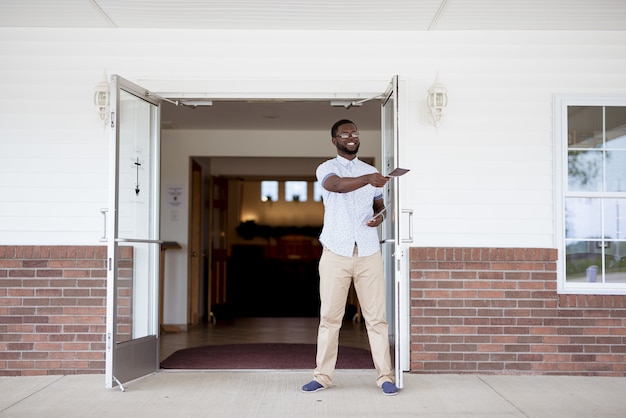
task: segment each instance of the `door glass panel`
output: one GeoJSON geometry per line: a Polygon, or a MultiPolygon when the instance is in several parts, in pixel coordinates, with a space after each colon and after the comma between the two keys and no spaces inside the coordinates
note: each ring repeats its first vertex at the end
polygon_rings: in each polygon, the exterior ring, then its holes
{"type": "Polygon", "coordinates": [[[116,342],[120,344],[135,339],[157,334],[153,316],[156,308],[153,296],[156,292],[156,283],[152,278],[156,274],[154,270],[158,267],[159,244],[149,243],[132,243],[134,245],[120,246],[118,250],[119,254],[127,254],[127,259],[120,257],[118,263],[117,296],[117,307],[116,342]]]}
{"type": "Polygon", "coordinates": [[[152,105],[123,90],[120,94],[121,108],[120,114],[119,171],[119,206],[118,211],[119,237],[141,239],[155,239],[155,211],[151,209],[151,204],[154,200],[156,191],[154,187],[155,175],[153,164],[154,158],[154,150],[151,146],[152,130],[155,126],[152,105]]]}
{"type": "MultiPolygon", "coordinates": [[[[154,134],[154,116],[153,105],[123,90],[120,93],[119,194],[118,222],[119,226],[118,237],[125,239],[135,239],[152,240],[157,239],[157,222],[154,208],[156,199],[155,176],[155,151],[152,145],[154,134]]],[[[129,245],[132,252],[134,270],[128,271],[123,264],[118,263],[118,314],[125,314],[118,318],[118,343],[129,340],[156,334],[153,315],[154,309],[152,297],[156,291],[153,278],[158,275],[155,271],[155,265],[158,261],[158,244],[140,243],[133,243],[129,245]]]]}
{"type": "MultiPolygon", "coordinates": [[[[387,285],[387,295],[391,296],[395,294],[395,224],[394,208],[388,206],[392,206],[395,199],[395,182],[393,178],[387,184],[384,189],[384,202],[388,207],[387,216],[381,226],[381,237],[383,241],[390,241],[382,245],[382,252],[385,263],[385,274],[387,285]]],[[[383,145],[383,161],[382,174],[384,175],[395,169],[395,157],[394,150],[395,142],[394,138],[395,122],[394,96],[392,92],[382,109],[383,115],[382,125],[383,145]]],[[[395,327],[395,297],[388,297],[387,302],[387,319],[391,336],[394,337],[395,327]]]]}
{"type": "Polygon", "coordinates": [[[133,336],[133,273],[132,262],[133,246],[127,246],[125,247],[118,247],[117,279],[116,296],[116,321],[115,325],[116,339],[117,344],[132,340],[133,336]]]}

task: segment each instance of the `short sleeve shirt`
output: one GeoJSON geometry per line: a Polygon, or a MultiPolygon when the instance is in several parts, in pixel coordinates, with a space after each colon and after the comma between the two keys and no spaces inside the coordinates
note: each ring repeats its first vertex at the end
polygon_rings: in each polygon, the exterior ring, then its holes
{"type": "Polygon", "coordinates": [[[378,172],[376,168],[355,158],[351,160],[338,156],[319,165],[316,171],[317,180],[321,184],[324,207],[324,223],[320,238],[320,243],[334,253],[348,257],[352,257],[355,243],[358,247],[358,257],[370,256],[380,250],[378,231],[376,227],[370,227],[365,224],[373,215],[373,201],[383,197],[382,190],[369,184],[351,192],[346,193],[330,192],[324,188],[324,182],[331,174],[340,177],[355,177],[378,172]]]}

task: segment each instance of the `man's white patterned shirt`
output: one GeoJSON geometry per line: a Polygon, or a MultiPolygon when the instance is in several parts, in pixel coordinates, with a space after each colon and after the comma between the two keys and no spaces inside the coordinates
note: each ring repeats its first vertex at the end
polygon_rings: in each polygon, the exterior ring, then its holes
{"type": "Polygon", "coordinates": [[[366,223],[373,215],[373,201],[383,197],[382,190],[369,184],[351,192],[346,193],[330,192],[324,188],[324,182],[329,176],[334,175],[341,177],[354,177],[379,172],[376,168],[355,158],[351,160],[338,156],[319,165],[316,171],[317,180],[321,184],[324,207],[324,225],[319,239],[322,245],[334,253],[342,256],[351,257],[356,243],[358,250],[358,257],[370,256],[380,250],[380,244],[377,227],[368,227],[366,223]]]}

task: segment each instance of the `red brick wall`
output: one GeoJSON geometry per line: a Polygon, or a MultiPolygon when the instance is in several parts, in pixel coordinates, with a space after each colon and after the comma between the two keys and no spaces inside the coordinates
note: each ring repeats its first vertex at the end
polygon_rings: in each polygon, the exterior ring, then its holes
{"type": "Polygon", "coordinates": [[[597,375],[626,376],[626,296],[578,295],[558,295],[556,277],[557,249],[491,248],[410,248],[411,308],[411,371],[419,373],[499,373],[597,375]]]}
{"type": "MultiPolygon", "coordinates": [[[[105,361],[106,275],[105,262],[107,249],[103,246],[0,246],[0,376],[54,375],[104,373],[105,361]]],[[[120,249],[120,258],[132,259],[132,251],[120,249]]]]}
{"type": "MultiPolygon", "coordinates": [[[[516,373],[529,374],[626,375],[626,296],[574,295],[556,295],[556,249],[412,248],[410,252],[411,302],[411,371],[419,373],[516,373]]],[[[106,297],[105,246],[0,246],[0,376],[94,373],[104,373],[106,297]]],[[[132,270],[132,249],[120,249],[121,262],[132,270]]]]}

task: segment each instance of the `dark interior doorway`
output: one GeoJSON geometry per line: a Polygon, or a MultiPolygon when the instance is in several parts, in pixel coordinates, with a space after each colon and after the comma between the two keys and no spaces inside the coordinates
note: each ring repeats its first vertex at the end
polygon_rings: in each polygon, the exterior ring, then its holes
{"type": "MultiPolygon", "coordinates": [[[[227,267],[226,301],[211,307],[215,314],[215,324],[211,323],[211,318],[204,315],[200,327],[221,326],[223,331],[235,334],[240,332],[234,324],[238,318],[312,318],[308,323],[316,323],[319,306],[317,262],[319,255],[319,248],[310,249],[296,257],[286,259],[277,255],[273,257],[267,255],[266,251],[253,245],[229,245],[227,267]]],[[[192,110],[166,103],[163,107],[162,122],[170,128],[183,129],[225,129],[244,126],[248,129],[278,130],[293,129],[329,128],[337,120],[345,118],[362,121],[359,128],[380,132],[380,104],[377,100],[350,109],[330,106],[329,102],[312,101],[282,102],[272,101],[264,102],[230,101],[209,107],[200,107],[192,110]]],[[[354,305],[347,304],[347,318],[351,319],[356,310],[354,305]]],[[[240,178],[263,176],[263,173],[241,173],[240,178]]],[[[199,289],[206,304],[208,283],[199,289]]],[[[206,264],[202,275],[206,278],[210,266],[206,264]]],[[[205,158],[211,158],[211,150],[207,149],[205,158]]],[[[315,175],[308,171],[302,175],[310,177],[315,175]]],[[[205,200],[202,210],[209,210],[205,200]]]]}

